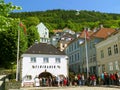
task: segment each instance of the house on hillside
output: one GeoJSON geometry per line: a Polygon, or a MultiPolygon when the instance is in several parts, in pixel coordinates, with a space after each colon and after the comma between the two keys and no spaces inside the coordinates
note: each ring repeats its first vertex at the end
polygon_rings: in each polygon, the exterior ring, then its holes
{"type": "Polygon", "coordinates": [[[40,37],[40,42],[43,43],[48,43],[49,41],[49,31],[47,27],[41,22],[41,23],[37,25],[38,32],[40,37]]]}
{"type": "Polygon", "coordinates": [[[52,36],[50,42],[51,40],[51,44],[58,48],[59,48],[60,51],[64,51],[64,49],[68,46],[66,45],[70,43],[68,42],[72,42],[70,41],[74,40],[75,36],[75,32],[67,28],[66,28],[62,30],[53,30],[54,32],[54,36],[52,36]]]}
{"type": "Polygon", "coordinates": [[[28,49],[22,56],[21,65],[21,76],[22,86],[27,86],[34,85],[34,81],[36,77],[40,79],[41,78],[47,78],[52,77],[50,78],[56,77],[62,75],[60,76],[68,77],[68,59],[67,55],[63,52],[60,51],[53,46],[53,45],[45,43],[36,43],[28,49]]]}
{"type": "Polygon", "coordinates": [[[58,47],[58,43],[63,33],[63,30],[53,30],[54,35],[50,38],[50,43],[56,47],[58,47]]]}
{"type": "Polygon", "coordinates": [[[64,51],[64,50],[71,41],[75,39],[74,35],[70,34],[67,32],[65,33],[64,33],[60,40],[58,44],[59,44],[59,47],[60,51],[64,51]]]}

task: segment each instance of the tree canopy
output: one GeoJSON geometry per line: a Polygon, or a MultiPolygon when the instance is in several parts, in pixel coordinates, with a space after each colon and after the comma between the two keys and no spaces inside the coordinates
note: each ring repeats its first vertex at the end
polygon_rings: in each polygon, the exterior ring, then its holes
{"type": "MultiPolygon", "coordinates": [[[[24,34],[24,30],[27,26],[28,25],[30,25],[30,23],[26,25],[24,25],[25,28],[21,28],[20,26],[20,22],[22,21],[21,19],[16,17],[16,18],[9,17],[10,12],[14,11],[12,10],[18,10],[22,8],[20,7],[11,5],[13,4],[11,3],[9,3],[7,4],[2,1],[1,3],[0,1],[0,21],[1,19],[0,24],[0,43],[1,41],[0,50],[0,67],[6,68],[10,68],[13,66],[11,65],[16,65],[17,57],[17,53],[18,37],[18,31],[20,31],[20,37],[19,35],[20,39],[19,44],[21,45],[19,45],[20,47],[19,48],[20,52],[19,50],[20,55],[19,56],[28,48],[28,43],[30,47],[31,44],[33,44],[33,41],[38,40],[39,37],[36,29],[36,31],[32,28],[36,28],[35,27],[31,28],[34,30],[32,32],[27,34],[27,35],[24,34]],[[35,35],[32,37],[31,33],[35,35]],[[32,43],[31,40],[28,39],[32,38],[32,43]],[[27,37],[28,36],[30,37],[27,37]]],[[[34,25],[36,25],[36,22],[39,22],[37,18],[33,19],[37,21],[33,22],[32,24],[32,26],[34,22],[34,25]]],[[[29,29],[28,30],[29,32],[29,29]]]]}
{"type": "MultiPolygon", "coordinates": [[[[120,26],[119,24],[120,20],[120,16],[119,14],[111,13],[104,13],[100,12],[90,11],[83,10],[79,11],[79,13],[75,10],[65,10],[58,9],[54,10],[41,11],[31,12],[25,12],[11,13],[10,16],[11,17],[15,18],[18,17],[22,19],[22,20],[26,20],[26,17],[37,17],[39,20],[39,22],[42,22],[49,27],[51,28],[47,28],[52,31],[54,29],[62,29],[66,27],[67,27],[77,32],[78,31],[82,30],[84,27],[88,27],[92,29],[95,27],[97,27],[101,24],[103,24],[103,26],[111,28],[119,28],[120,26]],[[79,14],[76,14],[77,13],[79,14]]],[[[29,20],[30,22],[32,21],[30,20],[29,20]]]]}

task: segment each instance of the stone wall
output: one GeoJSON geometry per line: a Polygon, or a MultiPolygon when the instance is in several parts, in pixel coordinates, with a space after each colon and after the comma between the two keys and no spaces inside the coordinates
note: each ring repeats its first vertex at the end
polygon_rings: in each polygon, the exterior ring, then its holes
{"type": "Polygon", "coordinates": [[[17,81],[19,82],[15,81],[5,81],[5,90],[14,89],[20,89],[21,85],[21,82],[17,81]]]}
{"type": "Polygon", "coordinates": [[[0,90],[4,90],[4,86],[5,88],[4,84],[5,86],[4,82],[6,77],[6,75],[0,75],[0,90]]]}
{"type": "Polygon", "coordinates": [[[4,81],[0,81],[0,90],[4,90],[4,81]]]}

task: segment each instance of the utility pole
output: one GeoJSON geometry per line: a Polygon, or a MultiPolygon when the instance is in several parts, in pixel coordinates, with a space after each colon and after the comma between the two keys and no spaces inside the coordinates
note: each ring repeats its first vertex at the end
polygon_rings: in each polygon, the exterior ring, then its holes
{"type": "Polygon", "coordinates": [[[85,35],[85,49],[86,57],[86,61],[87,73],[87,79],[89,76],[89,72],[88,59],[88,54],[87,41],[87,32],[86,27],[84,31],[85,35]]]}
{"type": "MultiPolygon", "coordinates": [[[[16,75],[16,81],[18,81],[18,68],[19,70],[18,66],[19,56],[19,48],[20,36],[20,30],[18,28],[18,38],[17,51],[17,62],[16,75]]],[[[18,27],[19,27],[19,26],[18,25],[18,27]]]]}

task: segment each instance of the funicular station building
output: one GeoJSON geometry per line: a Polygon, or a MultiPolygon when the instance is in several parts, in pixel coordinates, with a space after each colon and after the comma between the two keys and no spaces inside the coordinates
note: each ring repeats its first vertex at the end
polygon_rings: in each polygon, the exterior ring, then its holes
{"type": "MultiPolygon", "coordinates": [[[[34,86],[35,84],[35,80],[36,78],[40,80],[40,79],[45,78],[45,79],[49,78],[53,78],[62,76],[64,77],[68,77],[68,59],[67,55],[63,52],[60,51],[52,45],[51,44],[43,43],[36,43],[28,49],[22,56],[21,65],[21,82],[22,86],[34,86]]],[[[39,86],[41,86],[40,83],[39,86]]]]}

